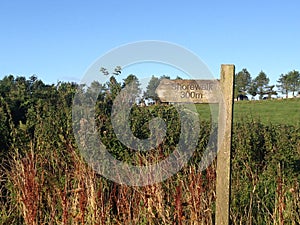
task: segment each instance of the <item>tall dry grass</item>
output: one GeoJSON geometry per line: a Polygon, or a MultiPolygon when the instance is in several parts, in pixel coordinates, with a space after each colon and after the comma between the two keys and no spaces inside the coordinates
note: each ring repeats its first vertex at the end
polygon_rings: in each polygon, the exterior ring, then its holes
{"type": "MultiPolygon", "coordinates": [[[[197,171],[196,165],[191,162],[176,174],[163,182],[143,187],[135,187],[117,184],[97,174],[86,164],[73,145],[66,142],[64,151],[60,153],[54,150],[41,148],[37,145],[30,145],[27,151],[15,151],[10,158],[9,169],[1,169],[1,181],[7,185],[1,187],[1,191],[0,224],[54,224],[68,225],[73,224],[93,224],[97,225],[118,224],[214,224],[215,212],[215,198],[216,164],[215,160],[204,172],[197,171]]],[[[231,212],[231,224],[300,224],[300,192],[297,161],[294,150],[296,151],[294,143],[288,144],[292,140],[297,141],[298,132],[284,136],[286,130],[278,131],[281,135],[279,139],[272,135],[274,131],[269,127],[258,125],[249,126],[245,124],[235,131],[243,130],[252,136],[246,139],[235,132],[233,150],[233,166],[231,212]]],[[[149,161],[154,162],[162,158],[161,152],[149,161]]],[[[139,163],[146,164],[148,159],[141,157],[139,163]]]]}
{"type": "Polygon", "coordinates": [[[9,205],[18,209],[18,213],[21,218],[20,223],[29,225],[42,224],[100,224],[213,224],[213,206],[215,195],[214,191],[215,179],[214,167],[208,168],[205,176],[201,173],[197,172],[195,167],[191,166],[183,169],[179,174],[163,182],[143,187],[134,187],[113,183],[98,175],[76,154],[74,148],[70,153],[74,166],[71,170],[68,168],[61,168],[63,175],[61,178],[57,177],[49,171],[48,161],[32,149],[31,151],[22,156],[17,154],[12,160],[13,167],[9,173],[9,179],[13,187],[11,190],[15,196],[15,205],[9,205]]]}

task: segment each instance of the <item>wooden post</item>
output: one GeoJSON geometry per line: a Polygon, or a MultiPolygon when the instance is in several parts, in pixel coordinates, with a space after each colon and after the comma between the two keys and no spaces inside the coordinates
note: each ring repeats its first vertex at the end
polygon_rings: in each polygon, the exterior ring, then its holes
{"type": "Polygon", "coordinates": [[[232,132],[233,114],[233,99],[234,85],[235,65],[221,65],[221,76],[220,81],[214,80],[162,80],[156,91],[162,102],[191,102],[199,104],[202,103],[219,103],[218,134],[218,146],[216,191],[216,225],[229,225],[229,219],[230,207],[231,157],[232,132]]]}
{"type": "Polygon", "coordinates": [[[216,225],[229,225],[230,209],[230,200],[231,178],[231,153],[232,135],[233,101],[234,79],[235,69],[234,65],[221,65],[221,75],[220,86],[223,97],[219,105],[219,120],[218,135],[218,148],[217,163],[216,198],[216,225]]]}

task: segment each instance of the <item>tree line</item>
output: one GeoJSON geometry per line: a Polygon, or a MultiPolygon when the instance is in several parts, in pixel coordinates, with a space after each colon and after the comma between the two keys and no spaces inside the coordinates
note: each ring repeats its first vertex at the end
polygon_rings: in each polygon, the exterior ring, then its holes
{"type": "Polygon", "coordinates": [[[300,75],[299,71],[294,70],[289,72],[285,74],[281,74],[277,81],[277,85],[269,85],[270,80],[264,71],[260,71],[260,73],[253,79],[247,69],[243,68],[240,72],[236,73],[235,78],[235,97],[244,96],[248,94],[254,98],[255,96],[259,96],[259,99],[263,99],[266,95],[268,99],[273,95],[278,95],[278,92],[284,94],[288,98],[289,93],[291,93],[294,98],[300,91],[300,75]],[[275,87],[277,87],[277,91],[274,90],[275,87]]]}

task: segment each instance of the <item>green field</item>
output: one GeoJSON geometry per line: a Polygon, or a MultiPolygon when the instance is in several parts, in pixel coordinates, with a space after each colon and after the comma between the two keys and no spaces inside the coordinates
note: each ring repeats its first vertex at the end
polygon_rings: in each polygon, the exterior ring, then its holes
{"type": "MultiPolygon", "coordinates": [[[[276,99],[272,100],[252,101],[239,101],[234,103],[234,121],[236,122],[248,120],[259,120],[265,124],[277,124],[296,125],[300,125],[300,99],[294,98],[296,99],[282,99],[278,100],[276,99]]],[[[200,117],[200,119],[205,120],[209,119],[210,109],[209,105],[205,104],[198,104],[197,107],[200,117]]],[[[216,110],[216,105],[211,105],[212,110],[216,110]]]]}

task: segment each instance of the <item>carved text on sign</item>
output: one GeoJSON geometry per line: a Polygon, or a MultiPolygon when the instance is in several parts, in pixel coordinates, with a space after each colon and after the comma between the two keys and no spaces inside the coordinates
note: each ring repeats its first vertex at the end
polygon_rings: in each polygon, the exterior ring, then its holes
{"type": "Polygon", "coordinates": [[[219,80],[171,80],[163,79],[160,83],[156,91],[158,95],[162,102],[184,102],[205,103],[215,103],[219,102],[219,80]]]}

